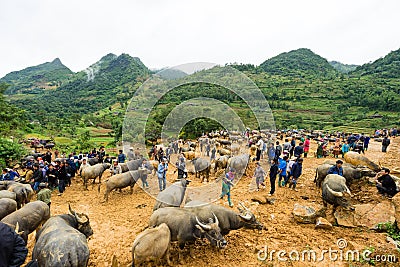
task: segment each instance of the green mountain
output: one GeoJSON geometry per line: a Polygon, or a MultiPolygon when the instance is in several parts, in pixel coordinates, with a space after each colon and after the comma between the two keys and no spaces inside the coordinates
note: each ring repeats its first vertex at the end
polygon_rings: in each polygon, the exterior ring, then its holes
{"type": "Polygon", "coordinates": [[[108,54],[86,69],[73,75],[70,79],[68,83],[64,84],[55,90],[48,90],[34,96],[18,95],[10,98],[19,106],[24,107],[30,111],[28,116],[32,119],[46,120],[49,115],[54,115],[60,118],[67,118],[72,116],[79,117],[85,114],[92,113],[108,107],[118,102],[124,102],[131,98],[132,93],[136,90],[140,83],[146,79],[150,72],[148,68],[136,57],[132,57],[127,54],[122,54],[119,56],[112,54],[108,54]]]}
{"type": "Polygon", "coordinates": [[[59,58],[55,58],[52,62],[48,62],[35,66],[29,67],[19,71],[15,71],[8,74],[0,79],[0,81],[11,85],[7,90],[5,94],[28,93],[36,93],[41,90],[48,89],[54,89],[60,86],[64,83],[71,77],[73,73],[70,69],[63,65],[59,58]]]}
{"type": "Polygon", "coordinates": [[[316,54],[309,49],[303,48],[302,48],[288,52],[282,53],[263,62],[260,66],[261,69],[270,74],[277,75],[299,77],[305,77],[309,76],[316,77],[329,77],[336,76],[337,74],[336,70],[332,67],[326,59],[316,54]]]}
{"type": "MultiPolygon", "coordinates": [[[[359,67],[348,75],[341,75],[323,58],[306,49],[299,49],[270,58],[260,66],[254,66],[250,64],[232,64],[228,65],[243,72],[259,87],[272,109],[276,125],[278,129],[298,128],[355,131],[370,132],[374,129],[385,127],[395,127],[400,125],[400,79],[388,77],[377,78],[371,75],[360,76],[358,71],[367,65],[359,67]],[[381,114],[382,118],[370,117],[377,113],[381,114]]],[[[73,140],[88,129],[94,134],[102,134],[98,138],[110,138],[116,142],[121,138],[122,123],[126,108],[126,104],[136,90],[153,73],[138,59],[125,54],[119,56],[108,54],[86,69],[70,76],[66,82],[54,90],[41,90],[37,94],[25,93],[8,95],[8,100],[13,102],[20,110],[26,110],[27,117],[32,121],[39,121],[41,125],[29,124],[31,131],[69,137],[73,140]],[[106,136],[96,130],[107,127],[106,136]]],[[[164,95],[151,112],[149,120],[151,126],[149,131],[154,133],[153,138],[162,128],[164,120],[171,110],[184,101],[199,97],[207,97],[219,100],[230,106],[242,119],[246,125],[251,128],[256,126],[254,117],[243,100],[225,88],[212,84],[184,82],[178,87],[164,95]]],[[[173,70],[155,74],[165,79],[174,79],[191,80],[184,72],[173,70]]],[[[204,121],[193,122],[197,132],[206,132],[212,130],[213,125],[204,121]]],[[[368,68],[394,67],[396,60],[389,64],[378,64],[383,58],[371,64],[367,64],[368,68]]],[[[393,57],[393,52],[383,59],[393,57]]],[[[178,81],[166,81],[174,84],[178,81]]],[[[185,129],[191,132],[193,127],[185,129]]],[[[371,73],[381,73],[376,70],[371,73]]]]}
{"type": "Polygon", "coordinates": [[[375,77],[384,78],[400,78],[400,49],[391,52],[384,57],[377,60],[371,63],[364,64],[351,73],[353,75],[358,75],[363,76],[370,75],[375,77]]]}
{"type": "Polygon", "coordinates": [[[338,72],[347,74],[348,73],[355,70],[358,66],[359,65],[349,64],[344,64],[340,62],[336,61],[331,61],[329,62],[338,72]]]}

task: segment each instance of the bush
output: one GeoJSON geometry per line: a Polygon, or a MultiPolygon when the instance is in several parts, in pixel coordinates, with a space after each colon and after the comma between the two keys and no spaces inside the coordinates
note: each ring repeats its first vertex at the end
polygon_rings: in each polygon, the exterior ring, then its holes
{"type": "Polygon", "coordinates": [[[24,156],[27,152],[23,146],[22,145],[3,138],[0,138],[0,165],[1,169],[8,167],[17,162],[24,156]]]}

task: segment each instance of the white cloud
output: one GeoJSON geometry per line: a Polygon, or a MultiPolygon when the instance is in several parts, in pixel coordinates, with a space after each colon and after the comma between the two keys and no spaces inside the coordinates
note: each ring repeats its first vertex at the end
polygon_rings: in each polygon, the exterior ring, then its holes
{"type": "Polygon", "coordinates": [[[332,1],[305,0],[301,1],[213,1],[209,0],[199,1],[108,1],[100,0],[96,1],[12,0],[0,1],[0,36],[2,37],[0,53],[0,77],[11,71],[53,60],[57,57],[74,71],[82,70],[109,52],[117,54],[124,53],[140,57],[145,64],[150,67],[172,66],[195,61],[220,63],[237,62],[259,64],[266,59],[283,52],[302,47],[307,47],[329,60],[337,60],[347,63],[362,64],[380,57],[400,47],[400,36],[398,27],[400,20],[398,13],[400,2],[395,0],[377,1],[372,0],[332,1]]]}

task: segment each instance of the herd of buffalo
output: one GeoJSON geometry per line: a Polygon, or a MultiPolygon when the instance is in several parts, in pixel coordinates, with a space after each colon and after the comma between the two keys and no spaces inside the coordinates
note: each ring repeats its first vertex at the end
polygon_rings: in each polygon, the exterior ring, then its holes
{"type": "MultiPolygon", "coordinates": [[[[207,239],[212,247],[223,248],[228,245],[225,236],[232,230],[243,228],[262,230],[266,228],[243,203],[239,203],[237,213],[233,209],[196,200],[184,201],[185,191],[190,181],[184,178],[170,185],[163,191],[159,193],[146,229],[135,238],[132,250],[132,266],[148,260],[158,260],[164,258],[170,265],[169,250],[171,242],[177,241],[181,250],[186,244],[190,246],[198,239],[207,239]]],[[[14,229],[18,226],[22,237],[26,243],[29,235],[36,230],[36,240],[32,255],[32,260],[37,262],[39,266],[87,266],[89,259],[89,250],[87,239],[93,234],[88,215],[76,212],[69,205],[69,213],[50,217],[50,207],[42,201],[31,201],[35,193],[29,184],[24,184],[12,181],[0,181],[0,220],[14,229]]],[[[208,180],[211,170],[232,168],[244,174],[251,159],[253,147],[247,148],[248,152],[240,154],[250,138],[262,138],[267,142],[275,137],[274,133],[253,131],[250,136],[244,136],[235,132],[225,136],[211,136],[207,142],[213,142],[218,145],[218,156],[212,161],[198,156],[195,147],[186,149],[183,153],[187,159],[192,161],[196,174],[208,180]]],[[[329,168],[336,163],[328,160],[316,168],[315,184],[322,189],[322,199],[335,207],[342,206],[347,208],[351,206],[349,199],[351,195],[349,187],[353,180],[366,176],[374,176],[379,171],[380,167],[359,153],[349,151],[345,156],[345,162],[343,168],[343,176],[327,173],[329,168]]],[[[152,173],[157,164],[147,164],[146,168],[142,168],[143,158],[137,158],[122,164],[122,173],[110,177],[106,182],[105,200],[108,200],[109,193],[114,190],[130,187],[131,192],[137,181],[152,173]]],[[[84,186],[87,190],[88,181],[99,179],[99,191],[102,174],[111,167],[108,163],[98,163],[83,170],[81,174],[84,186]]],[[[309,135],[313,133],[296,133],[297,137],[309,135]]],[[[200,138],[196,144],[204,143],[204,138],[200,138]]]]}

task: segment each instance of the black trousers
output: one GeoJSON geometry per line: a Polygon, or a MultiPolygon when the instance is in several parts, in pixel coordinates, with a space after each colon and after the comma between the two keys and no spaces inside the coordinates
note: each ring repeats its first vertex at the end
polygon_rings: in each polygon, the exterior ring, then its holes
{"type": "Polygon", "coordinates": [[[262,151],[258,149],[257,148],[256,156],[256,160],[259,161],[260,161],[261,157],[261,153],[262,151]]]}

